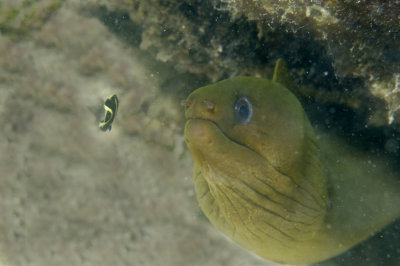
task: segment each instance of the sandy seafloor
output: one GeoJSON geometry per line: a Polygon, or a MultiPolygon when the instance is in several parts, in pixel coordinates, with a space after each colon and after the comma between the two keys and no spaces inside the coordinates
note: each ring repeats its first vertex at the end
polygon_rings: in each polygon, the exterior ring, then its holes
{"type": "Polygon", "coordinates": [[[169,75],[176,75],[170,67],[162,66],[141,52],[128,47],[110,33],[99,20],[81,16],[72,6],[65,6],[41,28],[23,40],[16,41],[0,35],[0,118],[2,122],[0,164],[0,260],[2,266],[31,265],[177,265],[264,265],[266,264],[228,241],[213,228],[201,213],[195,199],[191,178],[192,162],[183,140],[183,114],[179,99],[161,92],[160,88],[169,75]],[[112,93],[118,93],[120,100],[119,113],[111,131],[104,133],[98,129],[96,120],[104,99],[112,93]]]}
{"type": "Polygon", "coordinates": [[[176,86],[179,91],[189,91],[197,87],[197,81],[174,71],[172,67],[156,61],[143,52],[127,45],[110,33],[98,19],[83,16],[70,5],[64,5],[41,29],[18,41],[0,34],[0,117],[1,121],[0,164],[0,261],[2,266],[88,265],[172,265],[176,266],[193,265],[209,266],[228,265],[271,265],[242,249],[228,240],[209,224],[197,205],[191,180],[192,161],[183,141],[183,114],[180,102],[185,96],[171,93],[176,86]],[[96,116],[101,109],[102,101],[113,92],[120,96],[120,109],[112,131],[104,133],[97,128],[96,116]]]}

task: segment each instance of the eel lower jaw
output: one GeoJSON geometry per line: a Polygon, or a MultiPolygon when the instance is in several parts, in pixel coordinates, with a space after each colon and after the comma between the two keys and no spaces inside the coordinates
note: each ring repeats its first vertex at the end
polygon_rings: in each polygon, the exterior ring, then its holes
{"type": "Polygon", "coordinates": [[[222,149],[219,146],[225,143],[225,145],[237,145],[244,149],[248,150],[255,153],[265,159],[262,155],[258,153],[254,150],[239,142],[229,137],[219,126],[216,122],[207,118],[199,117],[187,117],[187,119],[184,130],[184,137],[187,144],[192,153],[203,151],[208,151],[218,149],[222,149]]]}

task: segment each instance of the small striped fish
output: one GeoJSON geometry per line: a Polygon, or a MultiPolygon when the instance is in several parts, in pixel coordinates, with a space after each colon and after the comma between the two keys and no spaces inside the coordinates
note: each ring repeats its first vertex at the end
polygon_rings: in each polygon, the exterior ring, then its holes
{"type": "Polygon", "coordinates": [[[118,109],[119,105],[119,101],[117,95],[113,94],[106,99],[104,105],[105,113],[104,120],[99,123],[99,128],[103,131],[110,131],[112,128],[112,124],[115,119],[118,109]]]}

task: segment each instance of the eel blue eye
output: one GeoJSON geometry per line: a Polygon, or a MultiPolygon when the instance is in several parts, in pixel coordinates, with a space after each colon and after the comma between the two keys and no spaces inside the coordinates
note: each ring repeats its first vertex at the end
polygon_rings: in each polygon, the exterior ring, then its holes
{"type": "Polygon", "coordinates": [[[253,112],[252,105],[250,101],[245,97],[241,97],[237,99],[234,105],[234,109],[236,120],[241,124],[246,124],[250,122],[252,118],[253,112]]]}

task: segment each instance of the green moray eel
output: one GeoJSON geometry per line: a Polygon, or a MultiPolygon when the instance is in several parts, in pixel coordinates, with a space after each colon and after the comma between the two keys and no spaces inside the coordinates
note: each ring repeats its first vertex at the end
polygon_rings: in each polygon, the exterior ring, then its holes
{"type": "Polygon", "coordinates": [[[333,136],[313,129],[298,99],[284,85],[284,71],[276,69],[272,80],[250,77],[236,77],[197,89],[189,95],[184,104],[187,122],[184,129],[185,140],[194,160],[194,183],[197,199],[202,210],[216,228],[241,246],[265,259],[284,264],[307,264],[319,262],[344,252],[395,220],[400,214],[400,186],[384,161],[364,155],[333,136]]]}

